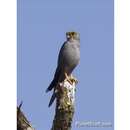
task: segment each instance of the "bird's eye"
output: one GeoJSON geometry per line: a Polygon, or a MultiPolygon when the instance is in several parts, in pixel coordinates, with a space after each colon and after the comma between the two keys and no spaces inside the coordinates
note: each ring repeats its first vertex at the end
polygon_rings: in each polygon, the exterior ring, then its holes
{"type": "Polygon", "coordinates": [[[70,38],[70,35],[68,34],[65,36],[68,38],[70,38]]]}

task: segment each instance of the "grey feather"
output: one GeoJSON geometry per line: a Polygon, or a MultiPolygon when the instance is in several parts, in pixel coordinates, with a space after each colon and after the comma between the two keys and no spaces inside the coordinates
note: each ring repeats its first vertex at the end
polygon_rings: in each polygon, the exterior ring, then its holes
{"type": "MultiPolygon", "coordinates": [[[[70,35],[70,38],[68,34],[67,36],[67,41],[65,42],[64,43],[61,48],[59,53],[57,67],[54,77],[51,83],[47,89],[46,92],[50,91],[57,86],[58,83],[64,81],[65,77],[65,73],[67,73],[67,75],[70,75],[74,69],[78,64],[80,59],[80,41],[79,34],[75,32],[73,33],[76,35],[70,35]]],[[[51,97],[51,104],[52,104],[55,98],[52,99],[51,97]]],[[[74,32],[69,32],[69,34],[72,33],[74,32]]],[[[53,96],[54,97],[54,94],[53,96]]]]}

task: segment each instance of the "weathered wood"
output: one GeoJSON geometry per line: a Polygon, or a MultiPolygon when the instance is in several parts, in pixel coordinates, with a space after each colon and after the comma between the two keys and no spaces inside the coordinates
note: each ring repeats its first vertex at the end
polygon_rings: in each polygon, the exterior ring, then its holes
{"type": "Polygon", "coordinates": [[[67,80],[67,79],[63,82],[58,84],[56,91],[57,92],[56,101],[55,118],[54,116],[53,124],[51,130],[71,130],[73,116],[74,114],[74,110],[75,94],[75,90],[76,80],[74,78],[67,80]]]}
{"type": "Polygon", "coordinates": [[[21,110],[22,102],[19,106],[18,108],[17,106],[17,130],[34,130],[34,129],[31,125],[30,123],[25,116],[21,110]]]}

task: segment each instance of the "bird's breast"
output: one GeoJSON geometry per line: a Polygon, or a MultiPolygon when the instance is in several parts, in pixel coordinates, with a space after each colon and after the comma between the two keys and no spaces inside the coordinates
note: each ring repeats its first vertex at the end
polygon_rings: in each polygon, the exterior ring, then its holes
{"type": "Polygon", "coordinates": [[[64,63],[70,67],[74,67],[77,66],[78,62],[79,64],[80,56],[80,51],[79,47],[75,44],[68,44],[67,48],[64,50],[64,54],[65,58],[64,56],[65,60],[66,63],[64,63]]]}

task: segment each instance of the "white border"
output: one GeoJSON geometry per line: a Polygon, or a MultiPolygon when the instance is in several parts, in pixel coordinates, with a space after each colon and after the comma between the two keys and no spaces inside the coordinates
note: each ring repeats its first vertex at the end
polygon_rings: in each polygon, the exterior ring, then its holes
{"type": "Polygon", "coordinates": [[[14,0],[0,0],[0,130],[15,130],[16,128],[16,1],[14,0]]]}
{"type": "MultiPolygon", "coordinates": [[[[11,130],[15,130],[16,128],[16,109],[15,111],[16,105],[16,1],[14,0],[0,0],[0,123],[0,129],[11,130]]],[[[115,130],[130,130],[130,97],[130,16],[129,14],[130,10],[129,5],[130,7],[130,0],[115,0],[115,130]]]]}
{"type": "Polygon", "coordinates": [[[130,0],[115,0],[115,130],[130,130],[130,0]]]}

